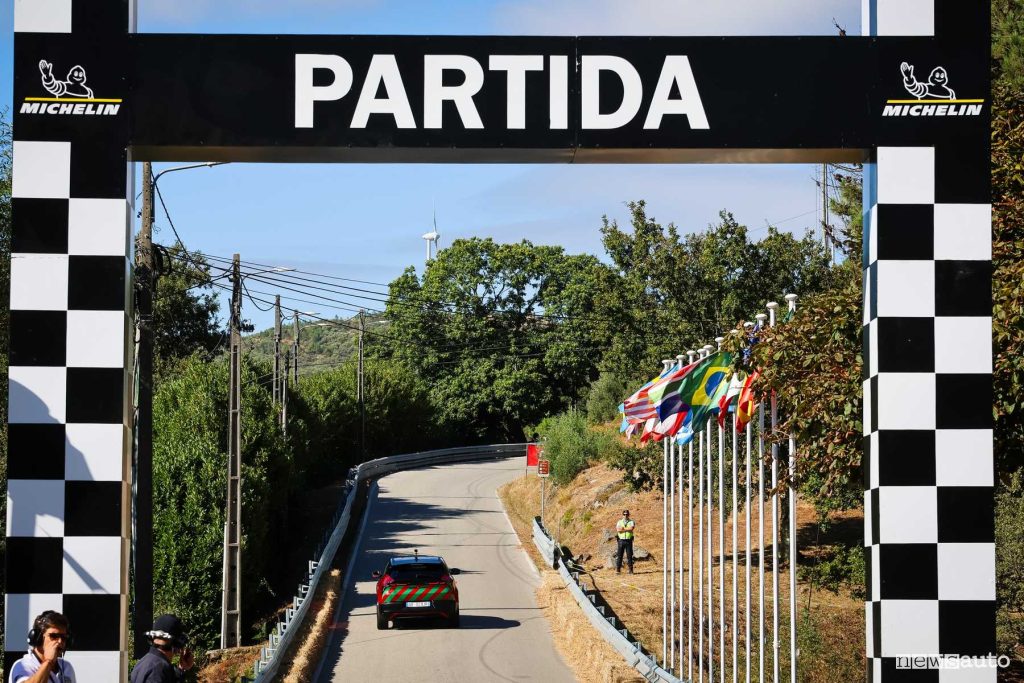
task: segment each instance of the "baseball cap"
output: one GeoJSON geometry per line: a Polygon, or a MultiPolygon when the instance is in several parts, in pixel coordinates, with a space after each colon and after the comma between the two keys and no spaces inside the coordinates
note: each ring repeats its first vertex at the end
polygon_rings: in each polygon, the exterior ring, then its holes
{"type": "Polygon", "coordinates": [[[176,615],[170,614],[165,614],[157,617],[154,622],[153,629],[146,633],[147,637],[151,639],[158,638],[171,641],[176,647],[184,647],[188,644],[189,638],[180,619],[176,615]]]}

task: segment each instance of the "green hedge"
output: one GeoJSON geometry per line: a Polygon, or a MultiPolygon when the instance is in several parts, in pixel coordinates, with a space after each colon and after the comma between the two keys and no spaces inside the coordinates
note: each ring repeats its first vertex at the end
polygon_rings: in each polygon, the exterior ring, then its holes
{"type": "MultiPolygon", "coordinates": [[[[249,641],[263,634],[262,625],[281,605],[301,567],[282,566],[281,557],[314,535],[290,520],[292,506],[305,492],[334,482],[361,459],[359,411],[356,396],[354,364],[301,377],[298,387],[289,388],[287,439],[279,426],[278,408],[273,404],[269,364],[248,360],[243,365],[242,434],[243,638],[249,641]]],[[[197,356],[185,360],[157,386],[154,398],[154,577],[156,610],[176,612],[189,626],[200,650],[219,646],[226,476],[228,366],[223,358],[212,363],[197,356]]],[[[379,360],[365,365],[367,458],[436,447],[443,438],[437,431],[427,388],[408,370],[379,360]]]]}
{"type": "MultiPolygon", "coordinates": [[[[199,648],[215,648],[220,630],[226,478],[228,368],[225,362],[207,363],[195,357],[183,363],[173,377],[157,387],[154,397],[154,579],[156,612],[173,611],[188,624],[199,648]]],[[[242,416],[242,569],[243,623],[251,623],[252,605],[269,600],[270,577],[275,571],[276,548],[285,540],[285,515],[293,477],[294,453],[280,432],[270,394],[258,381],[266,368],[243,365],[242,416]]]]}

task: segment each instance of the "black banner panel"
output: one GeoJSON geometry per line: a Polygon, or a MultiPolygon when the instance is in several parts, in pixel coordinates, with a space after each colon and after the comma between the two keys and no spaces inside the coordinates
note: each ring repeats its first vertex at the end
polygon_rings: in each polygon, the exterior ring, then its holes
{"type": "Polygon", "coordinates": [[[127,81],[132,95],[128,108],[135,158],[288,161],[633,161],[751,161],[861,160],[877,144],[919,145],[964,136],[985,136],[988,127],[987,64],[933,38],[719,38],[622,38],[367,36],[212,36],[130,35],[127,81]]]}

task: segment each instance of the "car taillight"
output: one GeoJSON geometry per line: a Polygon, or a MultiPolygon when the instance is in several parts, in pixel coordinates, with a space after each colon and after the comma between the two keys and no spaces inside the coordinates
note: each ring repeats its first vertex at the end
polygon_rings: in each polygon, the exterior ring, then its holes
{"type": "Polygon", "coordinates": [[[381,588],[385,587],[395,582],[394,578],[390,575],[385,575],[381,582],[381,588]]]}

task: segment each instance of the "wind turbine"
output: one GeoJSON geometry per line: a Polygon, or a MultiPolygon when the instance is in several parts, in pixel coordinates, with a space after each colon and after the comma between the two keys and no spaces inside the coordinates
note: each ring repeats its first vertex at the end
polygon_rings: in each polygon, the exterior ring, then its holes
{"type": "Polygon", "coordinates": [[[436,259],[440,234],[437,228],[436,221],[436,210],[435,208],[433,218],[433,230],[422,235],[422,239],[426,240],[426,260],[428,263],[431,259],[431,242],[434,246],[434,256],[436,259]]]}

